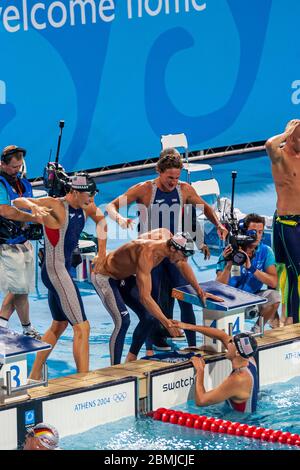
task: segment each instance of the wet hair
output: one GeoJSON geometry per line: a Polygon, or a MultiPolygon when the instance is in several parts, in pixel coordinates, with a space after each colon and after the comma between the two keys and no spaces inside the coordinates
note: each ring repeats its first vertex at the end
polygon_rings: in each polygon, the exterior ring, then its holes
{"type": "Polygon", "coordinates": [[[156,170],[161,173],[165,172],[166,170],[175,168],[181,170],[183,166],[183,165],[180,153],[174,148],[165,148],[160,154],[159,160],[158,161],[156,165],[156,170]]]}
{"type": "Polygon", "coordinates": [[[244,223],[245,229],[249,229],[248,228],[251,222],[254,223],[262,223],[264,227],[265,225],[265,218],[255,213],[250,213],[252,214],[248,214],[244,219],[244,223]]]}

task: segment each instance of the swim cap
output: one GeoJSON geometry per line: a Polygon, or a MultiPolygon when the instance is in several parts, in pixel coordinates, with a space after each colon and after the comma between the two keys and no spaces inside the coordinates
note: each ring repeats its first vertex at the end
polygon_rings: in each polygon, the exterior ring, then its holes
{"type": "Polygon", "coordinates": [[[58,447],[59,439],[59,435],[57,429],[53,426],[46,423],[39,423],[32,428],[28,430],[28,433],[39,440],[43,446],[50,450],[52,450],[58,447]]]}
{"type": "Polygon", "coordinates": [[[195,251],[194,246],[194,242],[191,236],[188,232],[178,232],[170,239],[170,243],[176,250],[180,251],[187,257],[194,255],[195,251]]]}
{"type": "Polygon", "coordinates": [[[80,172],[70,178],[70,187],[75,190],[81,192],[89,192],[93,197],[96,193],[100,192],[99,191],[96,186],[96,184],[93,178],[88,175],[88,173],[84,172],[80,172]]]}
{"type": "Polygon", "coordinates": [[[242,333],[235,335],[233,338],[234,343],[239,353],[242,357],[247,359],[248,358],[254,355],[257,349],[257,342],[255,338],[253,336],[246,333],[242,333]]]}
{"type": "Polygon", "coordinates": [[[1,155],[1,160],[5,162],[6,162],[7,159],[11,157],[15,154],[21,152],[23,157],[26,155],[26,151],[24,148],[16,146],[17,145],[9,145],[4,148],[1,155]]]}

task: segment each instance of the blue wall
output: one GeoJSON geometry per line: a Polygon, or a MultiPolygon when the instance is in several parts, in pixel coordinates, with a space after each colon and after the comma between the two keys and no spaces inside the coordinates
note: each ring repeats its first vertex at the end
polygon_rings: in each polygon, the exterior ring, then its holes
{"type": "Polygon", "coordinates": [[[66,123],[62,144],[61,161],[67,171],[103,166],[157,156],[160,150],[160,134],[186,132],[191,150],[260,140],[281,131],[289,119],[297,117],[300,95],[300,45],[298,37],[300,10],[299,0],[182,0],[71,0],[65,1],[43,0],[2,0],[0,14],[1,59],[0,64],[0,146],[16,143],[28,149],[27,163],[30,177],[40,175],[52,149],[55,157],[59,120],[64,119],[66,123]]]}

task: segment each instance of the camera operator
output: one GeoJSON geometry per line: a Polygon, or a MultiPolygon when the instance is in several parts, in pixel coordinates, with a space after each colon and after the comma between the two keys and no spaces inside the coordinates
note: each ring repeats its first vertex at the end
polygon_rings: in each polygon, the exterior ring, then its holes
{"type": "MultiPolygon", "coordinates": [[[[263,236],[265,221],[263,217],[253,213],[246,216],[244,220],[244,230],[248,233],[256,233],[255,240],[239,243],[239,251],[245,254],[245,262],[237,266],[232,258],[233,248],[231,244],[227,245],[218,261],[217,268],[217,281],[240,289],[250,293],[256,294],[267,299],[267,303],[259,306],[259,312],[263,317],[265,323],[273,319],[280,304],[280,294],[276,289],[278,281],[274,254],[271,248],[261,242],[263,236]],[[267,290],[262,290],[263,284],[267,284],[267,290]]],[[[259,331],[258,321],[252,329],[254,333],[259,331]]]]}
{"type": "Polygon", "coordinates": [[[16,309],[23,327],[23,334],[36,338],[40,337],[39,333],[32,327],[29,317],[29,311],[28,294],[30,290],[34,275],[33,248],[29,240],[28,234],[21,222],[39,222],[40,217],[47,214],[47,209],[43,208],[39,208],[31,214],[20,211],[16,208],[11,206],[13,200],[22,197],[32,197],[32,188],[30,182],[25,178],[20,178],[20,171],[23,165],[23,158],[26,154],[26,150],[20,147],[13,145],[5,147],[1,155],[0,180],[0,214],[1,218],[0,229],[0,289],[5,295],[1,308],[0,315],[0,326],[4,327],[8,327],[8,321],[14,310],[16,309]]]}

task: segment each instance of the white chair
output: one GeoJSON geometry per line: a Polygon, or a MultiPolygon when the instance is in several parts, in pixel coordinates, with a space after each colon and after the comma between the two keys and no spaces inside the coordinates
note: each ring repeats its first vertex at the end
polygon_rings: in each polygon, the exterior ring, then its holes
{"type": "Polygon", "coordinates": [[[188,147],[187,139],[184,133],[180,133],[182,134],[174,134],[162,135],[161,138],[161,142],[162,148],[163,150],[167,148],[174,147],[181,147],[185,149],[189,148],[188,147]]]}
{"type": "Polygon", "coordinates": [[[192,183],[193,188],[194,188],[199,196],[213,195],[217,195],[217,199],[220,195],[220,190],[219,185],[216,179],[212,178],[213,179],[203,180],[197,181],[192,183]]]}
{"type": "Polygon", "coordinates": [[[161,142],[162,150],[164,150],[168,148],[180,148],[184,149],[185,159],[185,160],[188,164],[188,145],[186,136],[183,132],[179,134],[174,134],[162,135],[161,138],[161,142]]]}

